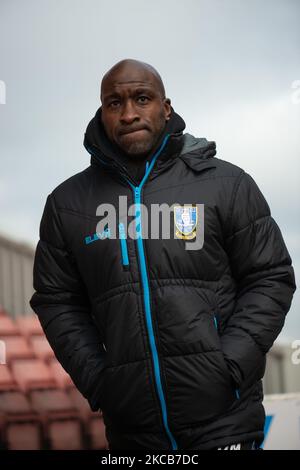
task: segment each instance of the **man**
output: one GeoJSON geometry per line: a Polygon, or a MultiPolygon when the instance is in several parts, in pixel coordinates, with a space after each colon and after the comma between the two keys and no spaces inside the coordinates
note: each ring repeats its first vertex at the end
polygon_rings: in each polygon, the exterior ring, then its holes
{"type": "Polygon", "coordinates": [[[290,257],[277,224],[271,216],[269,206],[252,178],[239,167],[215,157],[215,143],[183,133],[185,123],[172,107],[158,72],[149,65],[135,60],[125,60],[116,64],[103,78],[101,86],[101,106],[87,127],[84,144],[91,156],[91,164],[87,169],[63,182],[48,197],[42,218],[34,268],[34,286],[36,291],[31,300],[31,306],[38,315],[46,335],[57,357],[80,391],[87,399],[93,411],[102,410],[110,449],[240,449],[257,448],[263,440],[264,418],[262,383],[266,354],[282,329],[296,286],[290,257]],[[174,208],[173,236],[144,236],[146,207],[150,219],[151,207],[158,204],[174,208]],[[117,212],[116,237],[112,236],[114,229],[111,219],[101,231],[98,224],[105,219],[102,207],[115,207],[117,212]],[[119,206],[120,195],[135,209],[129,215],[119,206]],[[133,220],[135,236],[129,236],[126,227],[133,220]]]}

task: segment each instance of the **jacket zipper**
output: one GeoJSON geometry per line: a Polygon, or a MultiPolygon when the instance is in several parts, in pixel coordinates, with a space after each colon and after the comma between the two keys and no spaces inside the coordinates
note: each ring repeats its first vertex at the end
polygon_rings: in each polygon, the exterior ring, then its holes
{"type": "Polygon", "coordinates": [[[127,180],[132,188],[134,193],[136,224],[135,226],[137,238],[136,238],[138,253],[141,278],[142,280],[144,305],[148,335],[149,339],[151,352],[154,368],[154,375],[162,413],[164,428],[172,446],[172,450],[178,450],[178,446],[169,428],[166,403],[161,380],[160,366],[154,332],[151,309],[150,298],[150,292],[148,275],[147,271],[142,232],[141,207],[141,193],[142,187],[152,169],[157,158],[163,149],[169,136],[167,135],[158,151],[152,159],[151,163],[147,166],[145,174],[139,186],[135,186],[127,180]]]}
{"type": "Polygon", "coordinates": [[[121,249],[122,259],[122,264],[124,269],[127,270],[129,269],[129,261],[127,243],[125,231],[123,223],[119,223],[119,236],[121,249]]]}
{"type": "MultiPolygon", "coordinates": [[[[136,221],[137,219],[137,214],[139,213],[140,224],[136,224],[137,244],[141,278],[142,278],[144,306],[146,318],[146,322],[152,358],[154,366],[154,372],[156,385],[160,402],[164,427],[172,446],[172,450],[178,450],[178,446],[169,428],[166,403],[161,381],[160,367],[153,327],[150,300],[150,293],[148,277],[145,258],[143,240],[141,236],[142,232],[141,221],[141,211],[140,207],[141,201],[141,190],[143,185],[152,169],[157,158],[165,146],[170,135],[167,134],[157,152],[153,157],[150,164],[147,161],[145,174],[138,187],[135,182],[122,166],[116,163],[115,168],[119,169],[121,175],[133,189],[134,195],[136,214],[136,221]]],[[[109,163],[100,158],[96,147],[94,151],[90,147],[88,150],[90,154],[95,154],[101,163],[109,166],[109,163]]],[[[123,255],[126,251],[124,245],[124,239],[123,242],[123,246],[121,241],[122,259],[124,260],[123,255]]]]}

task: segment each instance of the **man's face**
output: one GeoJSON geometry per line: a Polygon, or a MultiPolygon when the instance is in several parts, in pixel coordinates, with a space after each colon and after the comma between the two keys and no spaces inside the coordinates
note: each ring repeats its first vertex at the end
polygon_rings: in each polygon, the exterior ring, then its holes
{"type": "Polygon", "coordinates": [[[138,158],[145,156],[154,149],[162,133],[166,123],[170,116],[171,110],[170,100],[163,97],[160,87],[155,76],[147,70],[125,67],[109,75],[102,83],[101,97],[102,103],[102,122],[109,139],[116,144],[129,156],[138,158]]]}

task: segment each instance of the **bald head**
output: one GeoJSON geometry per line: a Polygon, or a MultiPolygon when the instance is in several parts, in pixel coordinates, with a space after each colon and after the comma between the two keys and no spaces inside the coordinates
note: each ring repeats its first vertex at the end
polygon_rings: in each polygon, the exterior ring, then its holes
{"type": "Polygon", "coordinates": [[[144,62],[133,59],[125,59],[117,63],[110,69],[106,72],[102,79],[101,86],[101,101],[103,100],[103,96],[106,86],[114,83],[117,85],[122,84],[138,82],[151,82],[157,89],[163,100],[165,97],[165,90],[163,82],[160,75],[154,67],[144,62]]]}

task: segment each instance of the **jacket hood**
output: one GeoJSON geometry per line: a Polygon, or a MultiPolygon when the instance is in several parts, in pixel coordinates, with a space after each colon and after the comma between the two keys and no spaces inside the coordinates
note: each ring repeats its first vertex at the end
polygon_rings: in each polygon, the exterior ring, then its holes
{"type": "Polygon", "coordinates": [[[213,141],[209,141],[205,138],[197,138],[192,135],[186,132],[183,137],[183,146],[181,151],[181,155],[184,155],[190,153],[196,152],[201,154],[201,158],[206,159],[211,158],[216,155],[216,143],[213,141]]]}
{"type": "MultiPolygon", "coordinates": [[[[159,140],[156,149],[159,148],[166,136],[170,136],[156,163],[158,169],[168,165],[168,162],[176,157],[182,158],[186,164],[196,171],[198,165],[202,163],[216,154],[216,147],[215,142],[210,142],[203,138],[197,138],[188,133],[182,134],[186,126],[181,116],[174,111],[173,107],[171,107],[171,115],[159,140]]],[[[135,173],[135,175],[144,173],[145,160],[151,160],[152,155],[145,159],[138,165],[134,162],[115,144],[109,140],[106,133],[101,119],[102,107],[99,107],[95,115],[88,124],[84,137],[84,146],[91,155],[91,164],[101,165],[109,172],[115,173],[117,171],[124,176],[135,173]]]]}
{"type": "MultiPolygon", "coordinates": [[[[101,119],[102,107],[100,107],[93,118],[92,118],[87,127],[84,138],[84,145],[88,152],[93,153],[90,151],[97,147],[98,150],[106,157],[115,159],[119,157],[124,158],[127,160],[128,158],[119,147],[109,140],[106,133],[101,119]]],[[[157,147],[159,147],[160,142],[162,142],[165,136],[169,134],[176,137],[181,136],[185,127],[185,121],[176,113],[171,106],[171,116],[165,127],[163,134],[161,136],[157,147]]]]}
{"type": "Polygon", "coordinates": [[[187,132],[183,137],[183,145],[180,153],[180,157],[185,163],[188,166],[195,171],[202,171],[202,169],[215,167],[215,163],[213,158],[216,154],[216,143],[213,141],[209,141],[205,138],[197,138],[187,132]]]}

